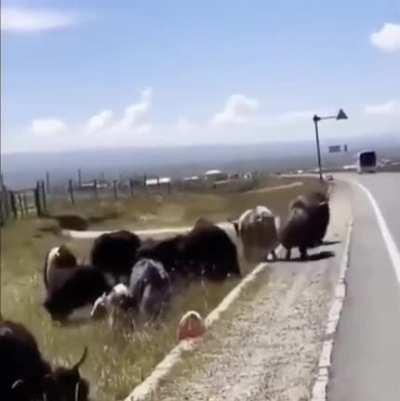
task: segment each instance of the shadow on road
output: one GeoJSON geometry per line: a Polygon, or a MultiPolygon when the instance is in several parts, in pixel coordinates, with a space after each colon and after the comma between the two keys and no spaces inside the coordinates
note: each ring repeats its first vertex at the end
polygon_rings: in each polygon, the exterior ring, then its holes
{"type": "Polygon", "coordinates": [[[307,259],[302,259],[299,257],[292,258],[290,259],[286,259],[285,257],[281,257],[276,260],[278,262],[302,262],[317,261],[325,259],[334,257],[335,253],[331,251],[322,251],[317,253],[311,254],[309,254],[307,259]]]}
{"type": "Polygon", "coordinates": [[[339,244],[342,242],[337,240],[329,241],[329,240],[327,241],[323,241],[321,245],[326,245],[326,246],[339,244]]]}

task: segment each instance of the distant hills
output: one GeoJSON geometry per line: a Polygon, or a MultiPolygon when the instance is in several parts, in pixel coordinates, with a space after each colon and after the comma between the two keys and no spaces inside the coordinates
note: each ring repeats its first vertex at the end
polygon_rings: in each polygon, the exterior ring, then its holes
{"type": "MultiPolygon", "coordinates": [[[[232,145],[207,145],[176,147],[93,149],[54,153],[18,153],[2,155],[1,165],[5,183],[12,188],[32,186],[38,178],[44,178],[46,171],[50,172],[52,181],[65,181],[69,178],[76,178],[78,168],[82,169],[84,179],[99,177],[102,173],[108,178],[118,178],[121,174],[127,176],[151,174],[179,177],[201,173],[207,169],[216,168],[233,171],[261,170],[275,172],[313,168],[316,164],[315,142],[311,140],[295,142],[267,142],[254,144],[232,145]]],[[[324,165],[334,167],[352,163],[357,152],[363,149],[375,149],[382,158],[400,159],[400,133],[370,134],[345,139],[321,138],[321,147],[324,165]],[[328,154],[328,145],[348,144],[348,152],[328,154]]]]}

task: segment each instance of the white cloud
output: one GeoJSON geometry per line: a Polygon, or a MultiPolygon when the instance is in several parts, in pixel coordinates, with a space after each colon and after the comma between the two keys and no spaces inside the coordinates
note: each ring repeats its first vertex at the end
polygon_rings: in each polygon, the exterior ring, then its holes
{"type": "Polygon", "coordinates": [[[281,121],[282,122],[296,122],[304,120],[311,120],[314,114],[319,114],[315,112],[317,111],[304,110],[306,111],[291,111],[282,113],[277,116],[277,120],[281,121]]]}
{"type": "Polygon", "coordinates": [[[196,126],[192,121],[185,117],[180,117],[177,122],[176,125],[177,130],[180,132],[185,133],[193,130],[196,126]]]}
{"type": "Polygon", "coordinates": [[[113,116],[113,112],[110,110],[104,110],[90,117],[86,125],[86,131],[89,133],[94,133],[105,128],[109,125],[111,121],[113,116]]]}
{"type": "Polygon", "coordinates": [[[400,51],[400,24],[385,23],[381,29],[376,32],[372,33],[370,37],[371,43],[376,47],[386,52],[391,53],[398,51],[400,51]]]}
{"type": "Polygon", "coordinates": [[[49,137],[56,136],[63,134],[67,132],[67,126],[62,120],[54,118],[47,118],[43,119],[34,119],[31,124],[31,131],[36,135],[49,137]]]}
{"type": "Polygon", "coordinates": [[[240,124],[247,122],[252,115],[257,111],[259,107],[259,103],[256,99],[247,97],[242,94],[234,94],[229,97],[227,101],[223,110],[212,118],[211,123],[215,125],[219,125],[240,124]]]}
{"type": "Polygon", "coordinates": [[[400,115],[400,102],[395,100],[394,100],[381,104],[369,105],[365,106],[364,111],[365,114],[372,115],[386,115],[384,116],[393,115],[400,115]]]}
{"type": "Polygon", "coordinates": [[[78,22],[77,16],[73,14],[62,13],[55,11],[42,9],[16,8],[9,8],[7,7],[1,10],[1,30],[7,31],[13,33],[22,33],[46,31],[65,28],[73,25],[78,22]]]}
{"type": "Polygon", "coordinates": [[[152,94],[153,92],[151,88],[147,88],[142,91],[140,100],[136,103],[129,105],[125,108],[124,114],[121,120],[116,123],[113,127],[113,131],[122,131],[133,130],[136,132],[141,133],[149,131],[151,129],[150,112],[152,105],[152,94]]]}

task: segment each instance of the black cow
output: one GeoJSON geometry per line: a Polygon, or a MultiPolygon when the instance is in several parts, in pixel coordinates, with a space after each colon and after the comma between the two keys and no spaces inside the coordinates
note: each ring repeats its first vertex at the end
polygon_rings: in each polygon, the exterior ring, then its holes
{"type": "Polygon", "coordinates": [[[328,201],[325,195],[315,193],[307,197],[301,196],[295,199],[290,205],[288,219],[279,234],[279,238],[281,243],[287,250],[286,258],[290,259],[292,248],[298,247],[303,260],[307,258],[307,249],[313,247],[320,245],[325,234],[329,223],[329,216],[330,214],[328,201]]]}
{"type": "Polygon", "coordinates": [[[230,274],[235,274],[240,275],[240,271],[238,253],[236,240],[239,241],[238,236],[233,223],[228,223],[223,227],[218,226],[201,218],[191,231],[186,234],[159,241],[155,241],[145,244],[138,252],[138,258],[148,258],[160,261],[173,279],[177,275],[187,276],[204,277],[217,280],[223,279],[230,274]]]}
{"type": "Polygon", "coordinates": [[[100,235],[94,242],[92,247],[90,256],[92,265],[98,268],[105,273],[112,276],[114,281],[113,284],[123,281],[127,282],[131,272],[132,267],[135,263],[137,259],[137,251],[141,244],[140,238],[134,233],[125,230],[121,230],[100,235]]]}
{"type": "Polygon", "coordinates": [[[0,321],[0,391],[1,399],[7,401],[40,401],[44,400],[51,401],[87,401],[89,393],[89,383],[80,376],[79,368],[86,358],[87,350],[86,348],[80,360],[71,368],[59,367],[53,370],[49,363],[42,358],[36,341],[32,334],[21,324],[9,321],[0,321]]]}
{"type": "Polygon", "coordinates": [[[102,271],[95,267],[89,266],[78,266],[70,270],[69,275],[63,277],[63,281],[57,282],[57,286],[47,289],[47,294],[44,302],[44,306],[54,320],[64,320],[76,309],[93,304],[94,301],[105,292],[109,292],[112,287],[108,283],[102,271]]]}

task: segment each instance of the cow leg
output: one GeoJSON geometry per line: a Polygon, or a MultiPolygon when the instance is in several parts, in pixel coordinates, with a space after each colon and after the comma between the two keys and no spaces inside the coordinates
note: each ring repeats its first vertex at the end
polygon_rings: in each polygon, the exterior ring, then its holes
{"type": "Polygon", "coordinates": [[[305,247],[299,247],[300,254],[301,256],[301,260],[306,260],[308,257],[307,252],[307,248],[305,247]]]}
{"type": "Polygon", "coordinates": [[[270,253],[272,257],[272,260],[275,261],[277,260],[277,256],[274,248],[270,253]]]}
{"type": "Polygon", "coordinates": [[[291,256],[291,248],[288,248],[286,252],[286,260],[290,260],[291,256]]]}

